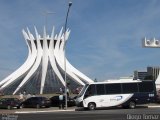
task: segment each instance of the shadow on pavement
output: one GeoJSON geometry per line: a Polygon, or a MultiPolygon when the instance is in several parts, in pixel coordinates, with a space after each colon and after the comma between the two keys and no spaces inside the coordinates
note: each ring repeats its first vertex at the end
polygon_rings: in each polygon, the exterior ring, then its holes
{"type": "MultiPolygon", "coordinates": [[[[106,107],[102,108],[96,108],[96,110],[111,110],[124,109],[128,109],[130,108],[117,107],[106,107]]],[[[84,107],[80,108],[75,108],[75,111],[91,111],[86,108],[82,108],[84,107]]],[[[148,106],[136,106],[135,110],[136,109],[148,108],[148,106]]]]}

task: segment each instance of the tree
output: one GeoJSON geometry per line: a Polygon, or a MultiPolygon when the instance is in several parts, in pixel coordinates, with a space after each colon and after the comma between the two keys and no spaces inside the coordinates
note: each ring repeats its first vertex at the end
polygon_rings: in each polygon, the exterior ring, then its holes
{"type": "Polygon", "coordinates": [[[94,82],[98,82],[96,78],[95,77],[94,82]]]}

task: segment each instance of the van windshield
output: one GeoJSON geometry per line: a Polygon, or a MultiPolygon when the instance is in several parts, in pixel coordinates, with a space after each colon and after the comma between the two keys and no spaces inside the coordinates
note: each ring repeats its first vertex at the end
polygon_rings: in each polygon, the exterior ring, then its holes
{"type": "Polygon", "coordinates": [[[88,87],[89,84],[86,84],[82,89],[80,93],[79,93],[77,97],[81,97],[84,93],[85,92],[87,87],[88,87]]]}

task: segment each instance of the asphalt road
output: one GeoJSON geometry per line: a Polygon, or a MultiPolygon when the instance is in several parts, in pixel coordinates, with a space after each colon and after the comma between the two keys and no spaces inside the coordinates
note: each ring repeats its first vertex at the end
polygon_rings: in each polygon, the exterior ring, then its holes
{"type": "MultiPolygon", "coordinates": [[[[25,113],[17,114],[18,113],[10,114],[7,115],[12,115],[8,117],[14,117],[15,115],[15,119],[11,119],[14,120],[160,120],[160,108],[145,108],[127,109],[122,109],[118,108],[116,109],[108,109],[89,111],[59,111],[40,113],[31,113],[23,114],[25,113]]],[[[0,116],[1,120],[8,120],[4,118],[8,116],[4,114],[0,116]]]]}

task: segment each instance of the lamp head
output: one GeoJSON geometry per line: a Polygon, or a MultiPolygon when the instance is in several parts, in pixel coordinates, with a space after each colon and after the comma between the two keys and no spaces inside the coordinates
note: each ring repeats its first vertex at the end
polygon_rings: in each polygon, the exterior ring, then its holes
{"type": "Polygon", "coordinates": [[[69,8],[72,4],[72,3],[70,0],[69,4],[69,8]]]}

